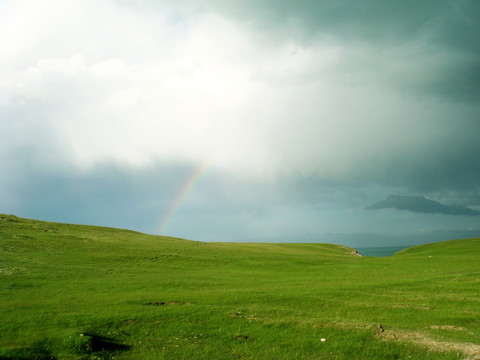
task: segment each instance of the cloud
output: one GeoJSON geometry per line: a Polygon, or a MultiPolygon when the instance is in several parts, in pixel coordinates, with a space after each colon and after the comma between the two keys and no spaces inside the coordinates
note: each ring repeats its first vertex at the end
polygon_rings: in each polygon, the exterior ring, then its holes
{"type": "Polygon", "coordinates": [[[384,200],[371,205],[365,208],[369,210],[375,210],[392,208],[400,210],[406,210],[419,213],[436,213],[448,215],[480,215],[480,211],[475,210],[462,206],[453,206],[445,205],[433,200],[428,199],[423,196],[405,196],[391,195],[384,200]]]}
{"type": "MultiPolygon", "coordinates": [[[[369,233],[368,226],[377,227],[379,212],[363,212],[365,205],[393,193],[403,194],[420,193],[446,203],[462,206],[480,206],[479,90],[478,81],[478,4],[472,1],[402,2],[369,1],[360,3],[337,1],[282,3],[275,1],[147,1],[72,1],[48,0],[41,3],[22,0],[1,3],[0,32],[10,35],[0,38],[0,149],[2,198],[13,210],[46,209],[45,214],[74,214],[83,221],[104,217],[106,223],[122,224],[116,218],[148,232],[156,232],[156,220],[197,165],[208,161],[211,173],[183,209],[185,227],[172,221],[170,229],[192,238],[213,236],[209,229],[213,223],[221,235],[234,231],[238,238],[291,236],[301,232],[304,239],[345,228],[350,233],[369,233]],[[128,204],[135,204],[135,212],[142,215],[130,222],[128,204]],[[73,193],[77,187],[86,194],[82,198],[73,193]],[[55,197],[55,188],[66,198],[55,197]],[[103,211],[89,213],[89,206],[103,211]]],[[[471,227],[461,216],[448,228],[471,227]]],[[[423,217],[431,232],[440,226],[423,217]]],[[[401,225],[407,227],[413,220],[407,217],[401,225]]],[[[397,231],[387,217],[381,220],[397,231]]]]}
{"type": "Polygon", "coordinates": [[[164,234],[198,240],[211,241],[333,242],[357,246],[379,246],[399,243],[408,245],[417,243],[464,236],[473,237],[478,235],[477,227],[478,219],[472,216],[446,216],[442,214],[423,214],[390,210],[376,211],[364,211],[364,203],[383,193],[384,189],[334,185],[328,186],[312,181],[281,181],[273,184],[267,180],[241,179],[219,169],[210,168],[195,185],[173,214],[164,228],[164,221],[197,168],[197,164],[157,162],[147,168],[126,167],[113,163],[103,163],[87,170],[80,170],[65,163],[52,166],[38,158],[33,158],[27,148],[23,154],[17,150],[15,157],[16,165],[8,167],[9,177],[2,177],[0,196],[2,211],[22,216],[45,220],[119,227],[155,234],[164,229],[164,234]]]}
{"type": "MultiPolygon", "coordinates": [[[[433,3],[429,1],[406,1],[395,3],[372,0],[354,4],[348,1],[324,1],[320,2],[302,1],[291,3],[270,0],[233,2],[212,0],[202,2],[201,7],[194,1],[177,1],[177,11],[184,9],[198,13],[213,13],[230,18],[252,27],[259,38],[263,39],[265,46],[290,41],[301,47],[310,47],[320,40],[328,42],[341,50],[344,61],[338,63],[339,67],[356,80],[371,81],[371,76],[376,74],[376,80],[400,91],[418,96],[431,96],[454,102],[460,101],[478,103],[480,87],[478,75],[478,54],[480,47],[476,39],[480,31],[480,26],[476,20],[480,14],[480,5],[475,1],[469,0],[454,2],[444,0],[433,3]],[[357,73],[369,73],[364,79],[357,73]]],[[[135,5],[133,1],[121,1],[125,4],[135,5]]]]}
{"type": "MultiPolygon", "coordinates": [[[[455,92],[455,72],[449,71],[453,64],[468,73],[471,67],[458,66],[468,47],[450,51],[450,41],[442,40],[443,32],[434,24],[441,19],[450,27],[465,10],[460,6],[454,13],[446,3],[433,7],[428,3],[419,3],[413,16],[403,17],[412,8],[402,4],[390,8],[382,2],[368,2],[363,5],[327,2],[316,4],[302,2],[294,6],[269,2],[246,2],[242,5],[211,1],[200,6],[187,1],[174,5],[152,3],[150,13],[127,2],[60,2],[52,0],[36,8],[35,13],[25,10],[25,2],[9,2],[5,7],[5,26],[13,30],[1,88],[4,118],[15,119],[17,129],[41,126],[44,138],[62,148],[62,153],[78,166],[88,166],[107,161],[145,166],[158,158],[198,161],[213,156],[216,164],[230,171],[255,176],[276,176],[293,171],[339,181],[349,178],[365,181],[415,183],[420,163],[433,167],[438,174],[425,180],[452,182],[452,174],[440,171],[437,160],[452,143],[461,143],[464,151],[445,155],[452,164],[462,161],[474,182],[478,177],[477,170],[475,140],[468,136],[479,131],[478,106],[453,102],[447,105],[425,97],[411,97],[409,91],[435,96],[434,92],[455,92]],[[29,22],[22,30],[8,16],[29,22]],[[443,81],[451,85],[449,89],[434,84],[443,81]],[[272,38],[279,28],[286,29],[272,38]],[[388,176],[400,171],[402,176],[388,176]]],[[[14,141],[24,144],[42,140],[26,138],[13,128],[12,135],[4,132],[7,144],[14,141]]],[[[474,25],[461,28],[466,33],[475,29],[474,25]]]]}

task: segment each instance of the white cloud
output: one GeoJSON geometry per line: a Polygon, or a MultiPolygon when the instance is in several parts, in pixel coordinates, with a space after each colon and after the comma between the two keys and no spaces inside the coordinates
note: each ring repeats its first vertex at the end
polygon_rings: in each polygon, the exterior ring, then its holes
{"type": "MultiPolygon", "coordinates": [[[[57,139],[62,145],[62,154],[73,158],[79,165],[88,166],[107,159],[136,164],[143,164],[156,157],[196,160],[208,157],[214,152],[221,163],[234,162],[250,166],[250,160],[244,161],[245,156],[254,152],[259,156],[262,149],[251,149],[261,143],[254,135],[255,119],[245,117],[242,111],[251,96],[254,83],[249,76],[249,63],[257,53],[249,33],[245,34],[237,27],[215,16],[206,15],[179,29],[179,25],[166,20],[164,14],[149,15],[114,6],[108,2],[85,2],[82,6],[74,2],[72,7],[51,1],[36,9],[37,18],[30,22],[31,13],[21,11],[27,3],[9,4],[8,10],[17,17],[25,16],[27,25],[22,34],[29,40],[11,51],[12,58],[1,75],[2,83],[1,92],[6,112],[24,124],[32,122],[23,115],[36,109],[35,122],[41,122],[48,133],[44,140],[57,139]],[[77,27],[85,28],[85,34],[67,39],[63,33],[77,27]],[[43,57],[51,53],[63,55],[58,57],[43,57]],[[81,52],[70,55],[72,47],[81,52]],[[99,29],[99,18],[106,23],[99,29]],[[21,69],[20,64],[33,63],[21,69]],[[14,102],[23,106],[13,107],[14,102]],[[96,33],[91,28],[102,30],[96,33]]],[[[10,142],[28,142],[34,140],[14,137],[10,142]]]]}
{"type": "Polygon", "coordinates": [[[125,63],[120,59],[114,58],[110,58],[105,60],[97,62],[91,66],[90,71],[93,75],[99,78],[111,79],[120,78],[124,75],[127,67],[125,63]]]}
{"type": "MultiPolygon", "coordinates": [[[[21,0],[7,2],[0,16],[0,30],[11,35],[0,40],[7,53],[1,58],[0,93],[6,131],[1,135],[4,146],[40,145],[48,143],[47,149],[59,147],[57,154],[82,167],[89,167],[106,160],[135,165],[145,165],[156,159],[199,161],[213,156],[213,164],[231,171],[262,176],[293,171],[324,176],[347,176],[360,167],[364,173],[382,165],[392,153],[399,157],[424,151],[451,132],[451,126],[441,127],[457,110],[423,99],[410,99],[387,88],[385,84],[405,71],[401,55],[394,50],[385,51],[377,56],[370,55],[376,47],[364,47],[318,36],[303,44],[287,37],[267,45],[261,35],[252,31],[259,29],[207,12],[182,14],[161,4],[151,12],[139,11],[107,1],[68,1],[50,0],[41,3],[21,0]],[[33,129],[28,135],[19,129],[33,129]]],[[[413,57],[404,43],[401,53],[413,57]]]]}

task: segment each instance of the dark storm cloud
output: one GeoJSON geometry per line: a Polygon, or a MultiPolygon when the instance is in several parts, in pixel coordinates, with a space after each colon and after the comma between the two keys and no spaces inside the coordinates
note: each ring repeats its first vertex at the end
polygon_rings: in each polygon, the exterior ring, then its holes
{"type": "MultiPolygon", "coordinates": [[[[294,26],[305,26],[305,31],[320,36],[332,36],[342,42],[366,43],[370,52],[369,61],[373,68],[384,69],[386,73],[378,77],[407,91],[429,94],[453,101],[480,102],[480,46],[478,39],[480,32],[480,3],[476,1],[401,1],[371,1],[361,2],[339,1],[326,2],[304,2],[300,5],[291,5],[277,11],[278,17],[287,23],[289,18],[299,18],[294,26]],[[396,49],[407,50],[408,54],[403,54],[396,49]],[[401,64],[393,66],[397,61],[401,64]]],[[[349,68],[356,67],[355,58],[347,60],[349,68]]],[[[271,4],[270,9],[275,13],[275,5],[271,4]]]]}
{"type": "Polygon", "coordinates": [[[392,154],[390,161],[379,178],[382,183],[392,186],[406,186],[413,192],[422,192],[437,193],[452,191],[458,191],[459,195],[464,194],[476,194],[478,204],[480,193],[480,148],[476,138],[480,131],[480,122],[472,122],[466,125],[461,120],[452,119],[452,127],[456,124],[462,128],[461,133],[449,139],[439,139],[438,143],[422,151],[412,151],[405,154],[392,154]]]}
{"type": "MultiPolygon", "coordinates": [[[[370,212],[362,209],[374,199],[384,196],[387,189],[382,187],[332,183],[313,177],[284,178],[276,181],[240,179],[213,167],[198,182],[169,222],[168,230],[164,234],[196,240],[213,241],[329,242],[353,246],[387,246],[393,244],[410,244],[460,237],[466,234],[472,237],[479,233],[473,226],[471,217],[461,217],[460,221],[444,220],[445,215],[394,213],[388,211],[370,212]]],[[[111,161],[81,170],[58,160],[54,167],[49,166],[51,159],[37,156],[41,149],[16,149],[9,157],[11,162],[2,162],[9,175],[2,178],[2,185],[9,191],[0,193],[2,212],[44,220],[118,227],[155,234],[159,233],[161,223],[188,181],[198,168],[198,164],[157,162],[145,168],[119,166],[111,161]]]]}
{"type": "MultiPolygon", "coordinates": [[[[141,168],[121,166],[113,162],[104,162],[88,169],[77,169],[57,157],[53,159],[42,154],[42,149],[30,148],[15,148],[1,164],[7,175],[1,178],[2,190],[8,191],[0,191],[1,212],[44,220],[117,227],[155,234],[160,232],[160,224],[179,196],[184,191],[185,185],[197,170],[198,164],[187,162],[155,162],[149,166],[141,168]]],[[[189,238],[197,240],[237,241],[250,239],[248,221],[268,216],[268,207],[281,203],[271,186],[265,183],[240,181],[221,171],[210,169],[194,187],[174,214],[166,234],[189,238]]]]}
{"type": "Polygon", "coordinates": [[[279,1],[269,0],[240,2],[212,0],[200,3],[189,1],[180,2],[179,8],[191,7],[196,12],[211,12],[232,17],[244,22],[252,24],[259,38],[265,37],[265,46],[281,41],[295,41],[298,45],[307,47],[320,39],[333,42],[338,46],[359,47],[368,53],[362,55],[357,52],[344,52],[345,59],[344,65],[348,72],[365,70],[361,60],[364,56],[370,71],[382,71],[384,74],[377,74],[380,80],[408,93],[429,95],[452,101],[478,103],[480,98],[480,43],[478,39],[480,35],[480,3],[474,0],[452,1],[447,0],[433,1],[392,1],[372,0],[357,2],[343,0],[311,1],[279,1]]]}
{"type": "Polygon", "coordinates": [[[473,210],[463,206],[457,206],[445,205],[435,201],[428,199],[423,196],[407,196],[391,195],[384,200],[368,206],[366,209],[371,210],[376,210],[392,208],[400,210],[406,210],[419,213],[436,213],[448,215],[480,215],[480,211],[473,210]]]}
{"type": "Polygon", "coordinates": [[[31,217],[44,220],[90,224],[126,228],[147,232],[156,233],[155,224],[159,222],[163,212],[167,209],[173,195],[178,189],[178,185],[191,169],[187,166],[166,164],[143,170],[120,167],[113,163],[104,163],[88,170],[80,170],[62,162],[57,157],[55,167],[49,166],[49,162],[35,156],[35,149],[16,149],[15,155],[11,157],[12,163],[3,162],[3,166],[8,166],[9,176],[4,178],[5,184],[9,191],[8,197],[4,193],[2,211],[14,213],[20,216],[31,217]]]}
{"type": "MultiPolygon", "coordinates": [[[[308,174],[291,173],[281,179],[284,187],[290,189],[287,194],[293,194],[292,199],[311,203],[321,201],[327,192],[332,199],[332,194],[339,194],[360,206],[362,201],[367,201],[364,206],[395,191],[405,195],[423,194],[432,198],[452,204],[467,206],[480,206],[480,147],[478,143],[478,134],[480,134],[480,121],[472,120],[466,121],[460,117],[438,123],[431,122],[432,132],[442,128],[446,131],[430,137],[423,136],[409,144],[392,150],[387,147],[376,145],[376,141],[371,142],[373,153],[363,157],[358,157],[350,162],[348,168],[336,174],[328,173],[324,176],[321,172],[308,174]]],[[[408,132],[402,133],[392,130],[391,139],[385,140],[394,142],[401,138],[414,138],[419,131],[413,125],[408,132]]],[[[418,123],[421,128],[422,119],[418,118],[418,123]]],[[[350,149],[355,155],[355,147],[350,149]]]]}

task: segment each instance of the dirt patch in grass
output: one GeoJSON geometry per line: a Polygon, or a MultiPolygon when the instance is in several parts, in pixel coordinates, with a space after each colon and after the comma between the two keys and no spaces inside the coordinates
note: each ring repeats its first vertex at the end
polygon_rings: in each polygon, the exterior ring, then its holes
{"type": "Polygon", "coordinates": [[[463,331],[467,330],[465,328],[451,325],[433,325],[428,328],[435,330],[439,329],[442,330],[450,330],[459,331],[463,331]]]}
{"type": "Polygon", "coordinates": [[[255,315],[251,315],[245,316],[241,313],[239,312],[235,312],[233,313],[229,313],[228,316],[232,318],[243,318],[247,320],[248,322],[257,321],[258,321],[258,319],[255,315]]]}
{"type": "Polygon", "coordinates": [[[144,304],[144,305],[149,306],[156,306],[173,305],[191,305],[191,303],[187,302],[165,301],[167,302],[161,301],[157,301],[155,302],[149,302],[144,304]]]}
{"type": "Polygon", "coordinates": [[[17,267],[17,268],[12,267],[10,268],[0,268],[0,275],[9,276],[13,275],[13,274],[21,271],[22,269],[17,267]]]}
{"type": "Polygon", "coordinates": [[[441,341],[427,336],[419,332],[396,330],[386,330],[381,334],[383,340],[390,341],[394,341],[407,342],[426,347],[429,351],[440,352],[457,352],[462,353],[466,356],[465,360],[480,360],[480,345],[464,342],[466,343],[462,343],[447,341],[441,341]]]}
{"type": "Polygon", "coordinates": [[[239,342],[244,342],[249,340],[251,338],[247,335],[236,335],[235,338],[236,341],[239,342]]]}
{"type": "MultiPolygon", "coordinates": [[[[351,322],[331,321],[333,322],[326,323],[322,326],[325,326],[349,330],[350,329],[358,329],[362,330],[369,329],[373,329],[377,326],[370,324],[368,324],[360,322],[356,323],[355,322],[351,322]]],[[[316,327],[318,326],[314,326],[314,328],[316,327]]]]}
{"type": "Polygon", "coordinates": [[[430,307],[426,306],[418,305],[409,305],[399,304],[397,305],[393,305],[392,308],[399,309],[407,308],[417,310],[430,310],[430,307]]]}
{"type": "MultiPolygon", "coordinates": [[[[464,354],[464,360],[480,360],[480,345],[466,342],[462,343],[450,341],[442,341],[428,336],[420,332],[387,329],[382,325],[375,325],[363,323],[332,322],[328,325],[335,327],[346,329],[369,329],[374,330],[377,335],[381,340],[388,341],[406,342],[424,347],[433,352],[456,352],[464,354]]],[[[431,325],[429,329],[438,329],[445,330],[462,331],[467,330],[461,327],[450,325],[431,325]]]]}

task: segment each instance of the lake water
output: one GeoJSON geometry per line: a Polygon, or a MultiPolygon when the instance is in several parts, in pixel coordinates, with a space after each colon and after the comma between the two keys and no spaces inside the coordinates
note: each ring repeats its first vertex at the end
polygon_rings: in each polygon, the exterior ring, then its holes
{"type": "Polygon", "coordinates": [[[389,247],[372,247],[356,248],[362,256],[366,256],[385,257],[391,256],[397,252],[404,249],[410,247],[408,246],[391,246],[389,247]]]}

